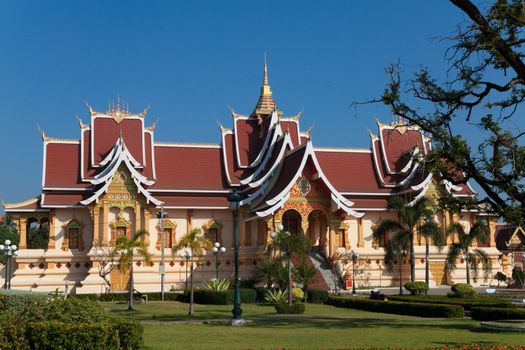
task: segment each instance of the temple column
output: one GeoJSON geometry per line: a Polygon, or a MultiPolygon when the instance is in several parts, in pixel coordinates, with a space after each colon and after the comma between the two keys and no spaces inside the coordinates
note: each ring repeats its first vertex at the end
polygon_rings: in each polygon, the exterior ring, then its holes
{"type": "Polygon", "coordinates": [[[54,212],[50,212],[49,217],[49,236],[48,249],[54,249],[56,246],[56,230],[55,232],[56,227],[56,225],[55,227],[56,221],[55,222],[56,217],[54,212]]]}
{"type": "Polygon", "coordinates": [[[447,245],[452,243],[453,241],[453,237],[452,237],[448,234],[447,233],[448,228],[450,224],[449,219],[449,212],[445,211],[443,213],[443,226],[444,234],[448,235],[447,236],[446,239],[446,243],[447,245]]]}
{"type": "Polygon", "coordinates": [[[19,248],[22,249],[27,249],[27,218],[25,217],[20,217],[19,220],[19,231],[20,235],[19,248]]]}
{"type": "Polygon", "coordinates": [[[192,220],[193,216],[193,211],[192,209],[188,209],[187,212],[187,233],[189,233],[193,228],[192,220]]]}
{"type": "Polygon", "coordinates": [[[487,217],[487,225],[489,229],[489,233],[488,246],[490,247],[494,247],[496,246],[495,239],[495,235],[497,222],[497,218],[495,218],[487,217]]]}
{"type": "Polygon", "coordinates": [[[142,229],[143,229],[142,224],[142,212],[140,203],[136,202],[138,203],[135,203],[135,230],[138,231],[142,229]]]}
{"type": "Polygon", "coordinates": [[[109,223],[109,209],[108,205],[104,205],[103,208],[102,227],[102,232],[100,232],[102,244],[105,245],[109,243],[108,231],[109,223]]]}
{"type": "Polygon", "coordinates": [[[357,221],[358,236],[357,247],[359,248],[363,248],[365,245],[363,234],[363,225],[362,218],[358,218],[357,221]]]}
{"type": "Polygon", "coordinates": [[[98,206],[95,206],[92,210],[92,219],[93,223],[92,228],[93,226],[92,246],[96,244],[96,245],[101,246],[102,242],[99,232],[100,223],[99,220],[99,210],[98,206]]]}
{"type": "MultiPolygon", "coordinates": [[[[144,225],[146,230],[148,230],[151,218],[151,212],[149,209],[145,208],[144,209],[144,225]]],[[[145,235],[145,236],[144,240],[149,247],[150,242],[150,233],[149,235],[145,235]]]]}
{"type": "Polygon", "coordinates": [[[309,223],[308,218],[303,218],[301,221],[301,228],[303,232],[303,235],[306,236],[308,235],[309,223]]]}

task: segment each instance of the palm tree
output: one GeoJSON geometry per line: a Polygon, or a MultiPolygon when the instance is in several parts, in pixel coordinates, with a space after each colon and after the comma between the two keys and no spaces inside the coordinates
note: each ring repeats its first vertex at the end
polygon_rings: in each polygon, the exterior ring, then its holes
{"type": "Polygon", "coordinates": [[[429,287],[429,253],[430,241],[432,240],[434,244],[438,249],[440,253],[445,245],[445,239],[444,235],[442,231],[439,227],[432,219],[432,218],[429,212],[425,219],[425,223],[420,227],[419,232],[420,235],[425,238],[425,282],[429,287]]]}
{"type": "Polygon", "coordinates": [[[134,256],[137,254],[144,259],[145,263],[149,263],[152,255],[148,253],[148,244],[142,239],[144,236],[150,234],[145,230],[138,230],[131,239],[125,236],[118,237],[115,244],[115,250],[118,255],[118,267],[121,272],[126,273],[129,269],[130,273],[130,276],[128,292],[128,310],[133,310],[133,301],[134,281],[133,264],[134,256]]]}
{"type": "Polygon", "coordinates": [[[484,274],[484,279],[487,280],[492,269],[492,264],[490,258],[487,253],[482,250],[478,249],[471,250],[470,248],[473,242],[479,239],[486,239],[489,233],[489,229],[485,223],[481,221],[477,221],[470,229],[468,233],[466,233],[463,225],[459,223],[452,223],[449,227],[447,231],[448,234],[458,233],[458,242],[450,244],[448,253],[446,259],[446,269],[449,274],[457,268],[456,261],[459,258],[464,259],[466,264],[466,274],[467,284],[470,284],[470,270],[472,270],[474,282],[477,282],[478,272],[478,261],[481,263],[484,274]]]}
{"type": "Polygon", "coordinates": [[[307,297],[309,285],[314,283],[317,281],[315,277],[316,271],[316,267],[310,264],[307,264],[306,260],[306,256],[302,256],[300,264],[294,269],[295,280],[303,285],[303,291],[307,297]]]}
{"type": "Polygon", "coordinates": [[[204,237],[201,228],[194,228],[189,232],[182,237],[179,241],[173,248],[174,253],[182,249],[185,249],[189,251],[190,269],[190,303],[188,316],[193,316],[194,312],[193,305],[194,296],[193,281],[193,257],[197,256],[201,256],[205,254],[205,251],[211,249],[214,243],[204,237]]]}
{"type": "Polygon", "coordinates": [[[385,238],[388,233],[395,232],[395,237],[399,236],[399,242],[407,242],[408,247],[408,251],[410,255],[410,263],[411,281],[415,282],[415,265],[414,242],[414,237],[417,232],[417,228],[422,219],[427,216],[429,212],[427,199],[423,197],[412,203],[408,203],[399,197],[393,197],[389,199],[387,208],[398,212],[399,216],[400,222],[388,219],[381,222],[373,231],[373,238],[384,245],[385,238]]]}
{"type": "Polygon", "coordinates": [[[298,234],[292,234],[284,229],[281,224],[279,228],[279,232],[272,232],[272,242],[269,246],[269,250],[276,250],[280,252],[281,258],[286,259],[288,272],[288,279],[287,283],[288,287],[288,303],[291,307],[293,302],[292,289],[292,273],[291,260],[293,254],[306,254],[310,249],[310,244],[308,239],[304,235],[298,234]]]}
{"type": "Polygon", "coordinates": [[[402,274],[403,260],[406,256],[407,252],[407,248],[409,245],[409,237],[406,235],[397,235],[384,246],[385,253],[384,258],[384,263],[388,272],[393,273],[396,262],[399,262],[399,294],[402,295],[403,293],[403,285],[402,274]]]}

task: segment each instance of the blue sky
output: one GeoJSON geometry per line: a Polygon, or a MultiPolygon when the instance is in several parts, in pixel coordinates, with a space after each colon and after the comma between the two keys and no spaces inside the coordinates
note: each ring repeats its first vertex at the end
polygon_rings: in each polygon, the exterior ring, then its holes
{"type": "Polygon", "coordinates": [[[303,110],[301,125],[305,130],[315,123],[313,138],[315,146],[369,147],[368,129],[375,130],[375,117],[385,122],[392,120],[388,110],[380,105],[367,105],[351,109],[352,102],[366,100],[381,93],[387,80],[384,67],[399,60],[408,72],[424,65],[433,66],[436,73],[443,72],[445,42],[432,39],[451,33],[465,17],[448,1],[197,1],[5,1],[0,2],[0,102],[2,123],[0,135],[3,162],[0,171],[0,199],[10,202],[22,201],[39,194],[41,185],[42,145],[37,124],[51,137],[78,138],[79,130],[76,115],[88,121],[84,100],[98,110],[105,110],[109,102],[120,95],[132,111],[140,111],[149,104],[148,124],[158,117],[156,139],[162,141],[220,143],[217,121],[231,127],[228,105],[240,113],[250,113],[256,103],[262,79],[262,71],[265,51],[268,58],[270,84],[279,107],[288,116],[303,110]]]}

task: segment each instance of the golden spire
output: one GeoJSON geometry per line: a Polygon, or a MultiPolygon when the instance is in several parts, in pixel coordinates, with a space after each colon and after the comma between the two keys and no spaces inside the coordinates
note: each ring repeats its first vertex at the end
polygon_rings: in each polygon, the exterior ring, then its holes
{"type": "Polygon", "coordinates": [[[269,83],[268,76],[268,72],[266,58],[266,53],[265,55],[264,67],[263,78],[263,84],[261,88],[260,96],[254,111],[252,114],[253,116],[270,115],[273,111],[277,109],[277,107],[272,95],[271,89],[269,83]]]}

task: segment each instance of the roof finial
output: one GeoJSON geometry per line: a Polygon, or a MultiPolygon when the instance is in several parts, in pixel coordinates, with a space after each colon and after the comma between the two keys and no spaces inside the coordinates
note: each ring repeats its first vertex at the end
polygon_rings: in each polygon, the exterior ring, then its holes
{"type": "Polygon", "coordinates": [[[117,100],[116,112],[120,112],[120,95],[118,95],[117,100]]]}
{"type": "Polygon", "coordinates": [[[266,51],[264,54],[264,70],[263,81],[263,85],[269,85],[268,79],[267,66],[266,51]]]}

